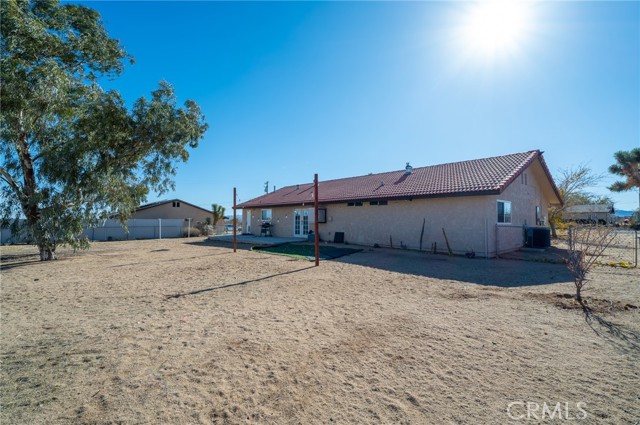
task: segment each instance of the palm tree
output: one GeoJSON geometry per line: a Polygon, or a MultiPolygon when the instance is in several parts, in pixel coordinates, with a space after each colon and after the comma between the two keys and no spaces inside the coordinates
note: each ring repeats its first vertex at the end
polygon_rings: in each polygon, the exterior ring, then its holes
{"type": "Polygon", "coordinates": [[[640,202],[640,148],[635,148],[630,151],[619,151],[614,154],[617,163],[609,167],[609,172],[625,177],[627,181],[618,181],[608,187],[611,191],[620,192],[630,190],[637,187],[639,191],[639,204],[640,202]]]}
{"type": "Polygon", "coordinates": [[[223,206],[216,204],[212,204],[213,222],[214,226],[215,225],[221,220],[224,218],[225,209],[223,206]]]}

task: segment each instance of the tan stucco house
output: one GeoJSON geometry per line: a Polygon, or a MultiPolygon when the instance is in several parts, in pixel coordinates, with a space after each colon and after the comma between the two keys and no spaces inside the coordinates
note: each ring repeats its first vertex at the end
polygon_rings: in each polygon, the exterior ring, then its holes
{"type": "Polygon", "coordinates": [[[198,222],[204,222],[207,217],[212,221],[212,211],[202,208],[179,199],[173,199],[169,200],[165,200],[143,205],[137,208],[131,219],[181,219],[186,220],[191,219],[192,225],[198,222]]]}
{"type": "MultiPolygon", "coordinates": [[[[561,198],[540,150],[526,152],[488,158],[415,168],[409,165],[403,170],[319,182],[319,202],[320,206],[319,235],[323,241],[342,241],[354,244],[428,250],[448,252],[447,243],[454,253],[461,254],[472,252],[479,256],[491,257],[520,248],[524,243],[525,227],[546,226],[549,206],[561,205],[561,198]]],[[[240,204],[243,211],[243,232],[260,236],[263,225],[268,223],[273,236],[306,238],[313,229],[313,217],[314,187],[312,182],[288,186],[240,204]]]]}

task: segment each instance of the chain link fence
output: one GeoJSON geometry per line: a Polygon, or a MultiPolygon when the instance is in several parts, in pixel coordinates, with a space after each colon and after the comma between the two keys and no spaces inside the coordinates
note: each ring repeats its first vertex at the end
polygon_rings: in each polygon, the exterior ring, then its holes
{"type": "MultiPolygon", "coordinates": [[[[640,247],[640,234],[638,230],[610,227],[613,237],[611,242],[605,249],[600,258],[599,263],[612,266],[631,267],[638,267],[639,263],[640,247]]],[[[581,242],[581,236],[585,226],[570,226],[566,233],[559,234],[559,239],[554,242],[557,247],[568,250],[574,248],[577,243],[581,242]]]]}

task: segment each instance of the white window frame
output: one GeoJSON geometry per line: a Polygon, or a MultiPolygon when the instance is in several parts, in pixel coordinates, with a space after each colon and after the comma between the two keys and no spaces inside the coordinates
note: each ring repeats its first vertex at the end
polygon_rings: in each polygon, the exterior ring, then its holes
{"type": "Polygon", "coordinates": [[[264,222],[271,222],[272,220],[272,209],[261,209],[261,221],[264,222]],[[265,212],[268,212],[268,218],[265,218],[265,212]]]}
{"type": "Polygon", "coordinates": [[[508,224],[512,224],[513,220],[512,202],[511,201],[503,200],[497,200],[496,208],[496,212],[497,224],[503,224],[507,225],[508,224]],[[505,221],[499,221],[500,217],[499,214],[499,206],[500,202],[504,204],[503,209],[503,220],[505,221]],[[508,221],[506,220],[507,216],[505,212],[506,207],[508,204],[508,211],[509,209],[508,217],[508,221]]]}

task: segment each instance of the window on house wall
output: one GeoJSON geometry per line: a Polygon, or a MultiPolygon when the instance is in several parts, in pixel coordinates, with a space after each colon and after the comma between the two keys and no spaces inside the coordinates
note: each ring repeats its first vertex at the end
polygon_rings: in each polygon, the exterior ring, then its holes
{"type": "Polygon", "coordinates": [[[174,201],[173,200],[172,206],[175,207],[180,207],[180,202],[174,201]]]}
{"type": "Polygon", "coordinates": [[[261,212],[261,220],[264,222],[270,222],[272,218],[272,210],[270,209],[262,209],[261,212]]]}
{"type": "Polygon", "coordinates": [[[356,204],[353,202],[349,202],[348,201],[347,206],[353,206],[356,204]]]}
{"type": "Polygon", "coordinates": [[[497,222],[500,223],[512,223],[511,201],[505,201],[497,200],[497,211],[498,215],[497,222]]]}
{"type": "Polygon", "coordinates": [[[385,206],[383,205],[388,205],[388,201],[384,200],[385,201],[379,201],[378,205],[385,206]]]}
{"type": "Polygon", "coordinates": [[[362,206],[363,204],[362,202],[356,201],[355,204],[355,206],[362,206]]]}
{"type": "Polygon", "coordinates": [[[541,207],[537,206],[535,208],[535,215],[536,225],[540,225],[543,224],[541,219],[540,212],[540,208],[541,207]]]}

